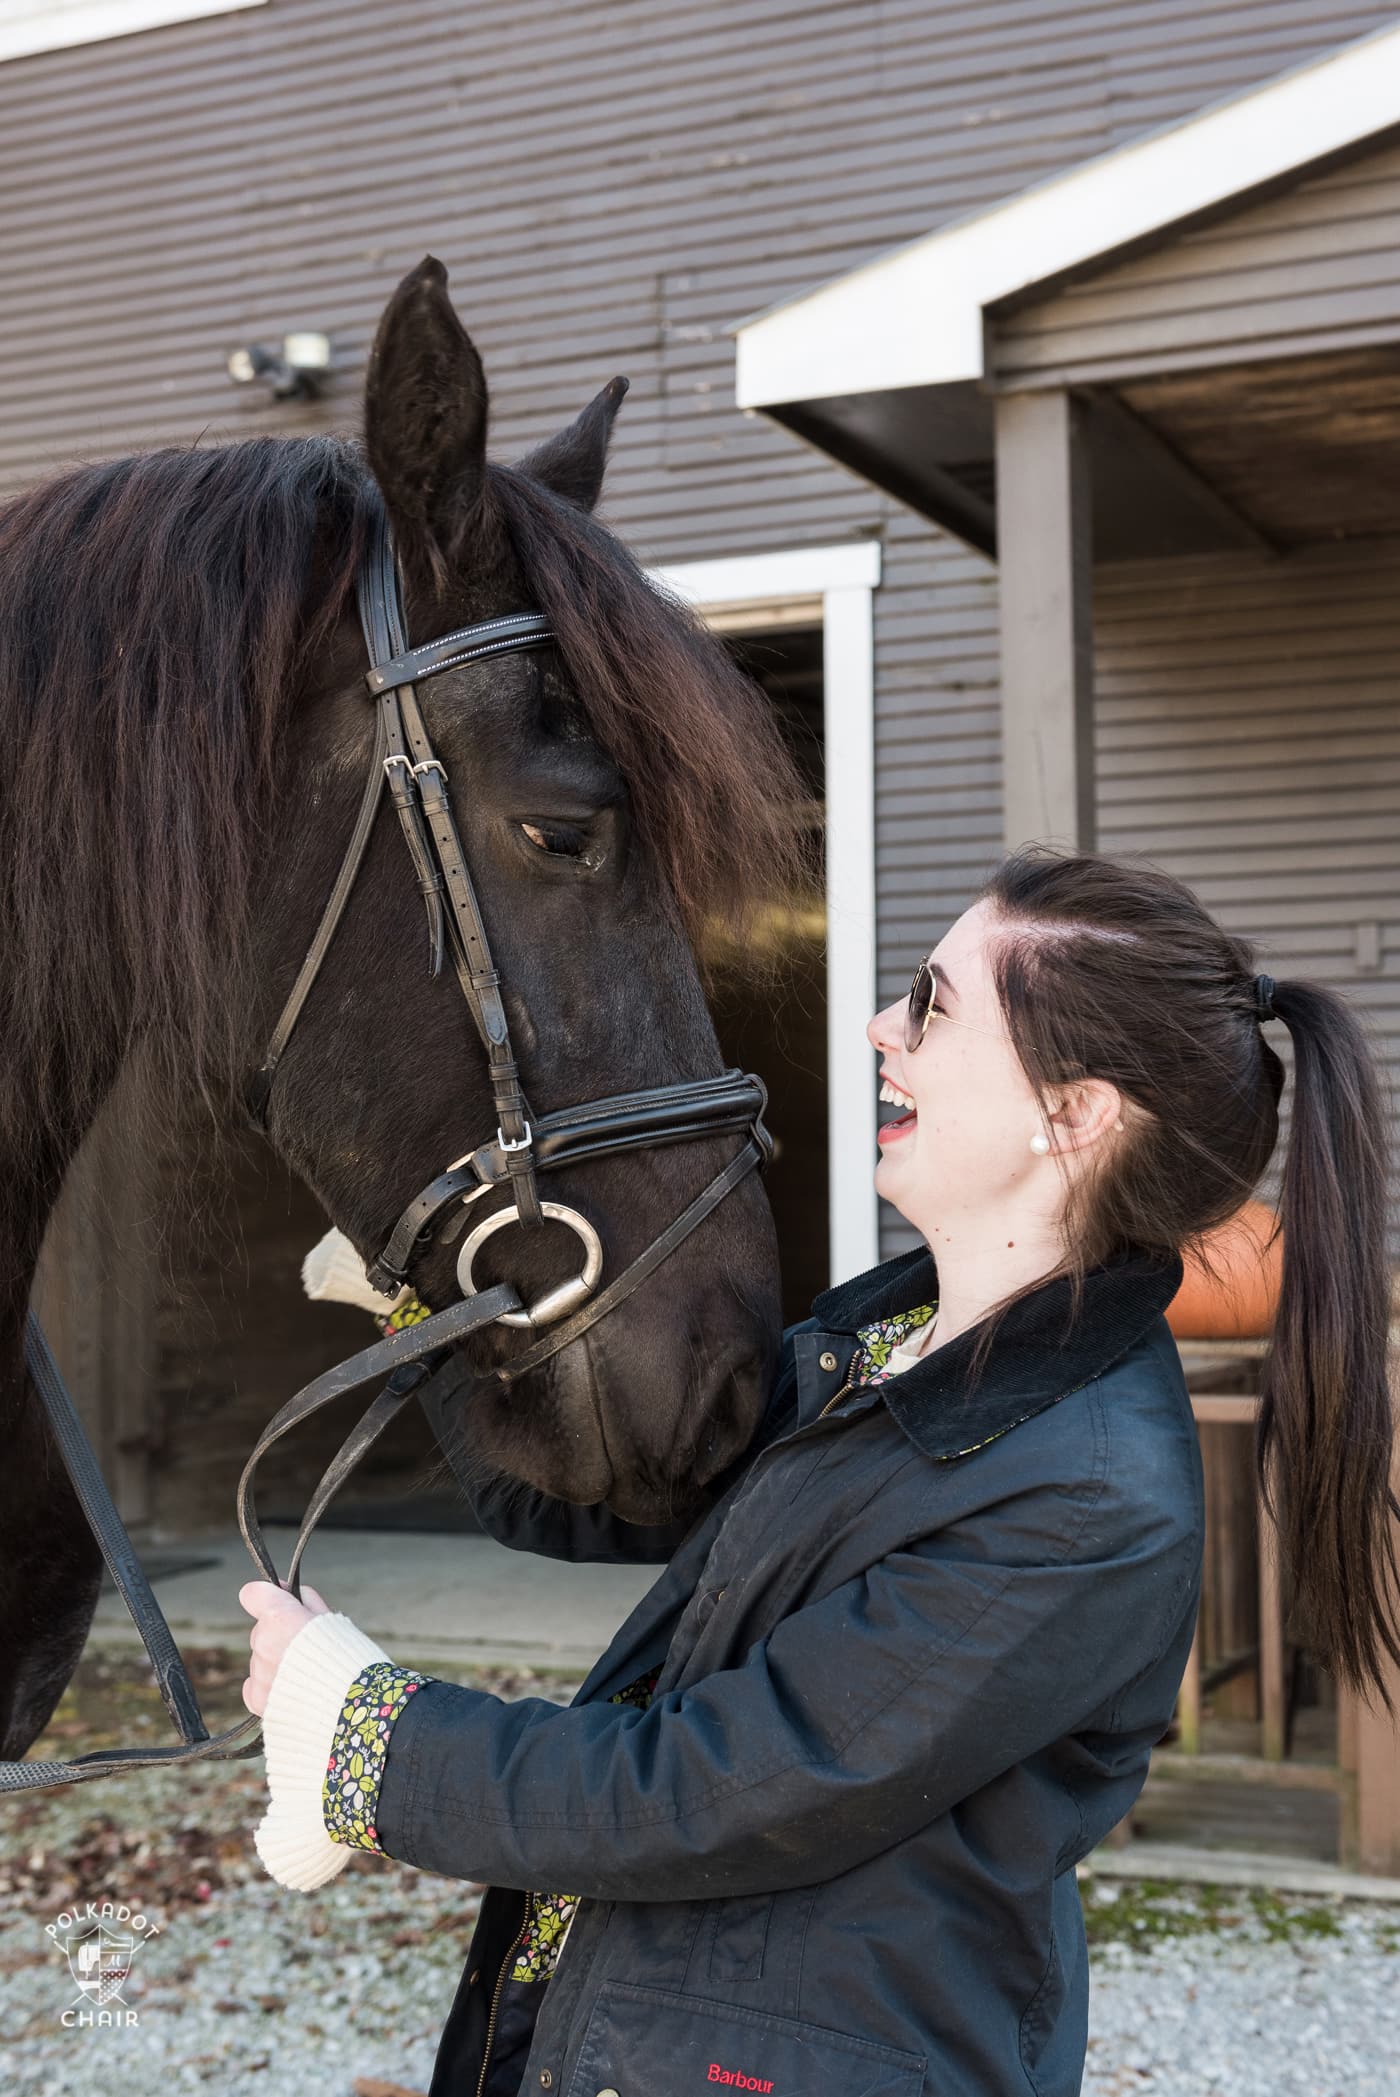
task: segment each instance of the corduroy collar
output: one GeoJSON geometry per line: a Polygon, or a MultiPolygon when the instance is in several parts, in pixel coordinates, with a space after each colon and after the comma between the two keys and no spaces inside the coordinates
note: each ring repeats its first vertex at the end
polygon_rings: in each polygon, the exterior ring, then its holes
{"type": "MultiPolygon", "coordinates": [[[[1182,1285],[1182,1260],[1127,1252],[1085,1275],[1080,1316],[1067,1334],[1071,1284],[1066,1276],[1044,1283],[1010,1308],[995,1335],[976,1386],[968,1389],[971,1356],[982,1326],[973,1326],[879,1388],[889,1411],[912,1442],[931,1458],[946,1459],[970,1452],[1096,1378],[1138,1343],[1182,1285]]],[[[852,1334],[873,1322],[939,1299],[936,1263],[928,1249],[918,1249],[823,1293],[813,1304],[812,1315],[826,1331],[852,1334]]]]}

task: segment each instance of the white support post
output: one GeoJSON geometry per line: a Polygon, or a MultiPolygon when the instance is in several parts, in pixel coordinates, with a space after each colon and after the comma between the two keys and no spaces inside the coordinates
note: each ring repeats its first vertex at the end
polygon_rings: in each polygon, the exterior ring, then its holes
{"type": "Polygon", "coordinates": [[[826,778],[826,902],[828,957],[828,1061],[830,1168],[830,1263],[833,1280],[842,1280],[877,1263],[879,1255],[878,1202],[872,1179],[878,1154],[877,1062],[865,1032],[877,1000],[874,749],[873,605],[870,589],[844,588],[827,591],[824,601],[825,766],[826,778]]]}
{"type": "Polygon", "coordinates": [[[873,593],[881,577],[881,547],[869,540],[838,546],[798,548],[653,570],[653,578],[693,605],[723,631],[727,621],[771,606],[776,623],[800,606],[823,625],[824,651],[830,1272],[834,1283],[866,1270],[879,1259],[878,1201],[873,1187],[878,1119],[875,1055],[864,1035],[877,996],[874,807],[874,714],[873,593]]]}
{"type": "Polygon", "coordinates": [[[1087,443],[1082,409],[1067,391],[1000,396],[995,405],[1004,811],[1004,836],[1010,851],[1034,839],[1092,851],[1095,837],[1091,518],[1087,443]]]}

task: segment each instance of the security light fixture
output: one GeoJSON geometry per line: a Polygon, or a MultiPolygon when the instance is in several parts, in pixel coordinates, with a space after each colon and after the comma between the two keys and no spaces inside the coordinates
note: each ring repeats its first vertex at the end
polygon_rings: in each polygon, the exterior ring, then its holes
{"type": "Polygon", "coordinates": [[[271,349],[258,342],[233,349],[226,360],[229,377],[239,386],[264,381],[276,399],[313,399],[320,395],[331,369],[331,345],[328,335],[312,331],[299,331],[285,335],[279,349],[271,349]]]}

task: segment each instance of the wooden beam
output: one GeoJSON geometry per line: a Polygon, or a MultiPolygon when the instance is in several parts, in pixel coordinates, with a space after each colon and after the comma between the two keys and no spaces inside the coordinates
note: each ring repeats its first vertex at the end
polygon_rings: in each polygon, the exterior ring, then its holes
{"type": "Polygon", "coordinates": [[[767,410],[773,419],[822,454],[897,498],[911,509],[989,557],[995,559],[997,540],[996,512],[993,505],[933,459],[903,460],[892,451],[862,441],[858,435],[795,404],[767,410]]]}
{"type": "Polygon", "coordinates": [[[1004,836],[1010,850],[1035,839],[1091,851],[1096,839],[1093,715],[1091,520],[1085,410],[1066,390],[1001,396],[995,401],[997,512],[1000,583],[1004,836]]]}
{"type": "MultiPolygon", "coordinates": [[[[1354,1830],[1357,1864],[1361,1871],[1400,1876],[1400,1668],[1388,1660],[1383,1673],[1395,1716],[1373,1695],[1368,1702],[1351,1691],[1344,1691],[1344,1707],[1349,1704],[1342,1734],[1343,1751],[1355,1770],[1356,1800],[1354,1830]]],[[[1392,1470],[1391,1489],[1400,1493],[1400,1449],[1398,1445],[1392,1470]]]]}
{"type": "Polygon", "coordinates": [[[1260,1657],[1261,1753],[1266,1761],[1282,1762],[1287,1749],[1287,1667],[1283,1594],[1276,1532],[1260,1495],[1258,1499],[1258,1596],[1260,1657]]]}
{"type": "Polygon", "coordinates": [[[1242,1394],[1219,1395],[1199,1394],[1192,1390],[1191,1395],[1191,1407],[1198,1424],[1253,1425],[1257,1416],[1259,1401],[1258,1396],[1242,1394]]]}
{"type": "Polygon", "coordinates": [[[1150,1773],[1153,1778],[1185,1782],[1220,1782],[1291,1791],[1303,1790],[1343,1793],[1350,1781],[1334,1764],[1292,1761],[1270,1762],[1255,1756],[1226,1753],[1205,1753],[1194,1755],[1174,1750],[1157,1750],[1151,1758],[1150,1773]]]}
{"type": "Polygon", "coordinates": [[[1197,1757],[1201,1751],[1201,1728],[1203,1689],[1202,1668],[1203,1646],[1201,1619],[1198,1610],[1197,1622],[1177,1702],[1180,1753],[1197,1757]]]}
{"type": "Polygon", "coordinates": [[[1174,487],[1216,527],[1228,542],[1244,549],[1278,557],[1280,546],[1207,480],[1197,467],[1117,394],[1103,387],[1090,393],[1091,412],[1105,438],[1150,463],[1159,477],[1174,487]]]}

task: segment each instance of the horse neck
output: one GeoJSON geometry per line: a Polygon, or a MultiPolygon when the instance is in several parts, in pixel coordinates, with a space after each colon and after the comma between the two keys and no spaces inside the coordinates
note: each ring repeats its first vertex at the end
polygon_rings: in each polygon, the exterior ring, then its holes
{"type": "MultiPolygon", "coordinates": [[[[62,1114],[40,1113],[37,1102],[42,1088],[32,1085],[11,1094],[0,1130],[0,1388],[12,1400],[21,1372],[23,1328],[46,1231],[76,1157],[119,1070],[120,1058],[113,1050],[108,1084],[84,1100],[65,1099],[62,1114]]],[[[61,1072],[62,1057],[56,1057],[54,1066],[61,1072]]]]}

